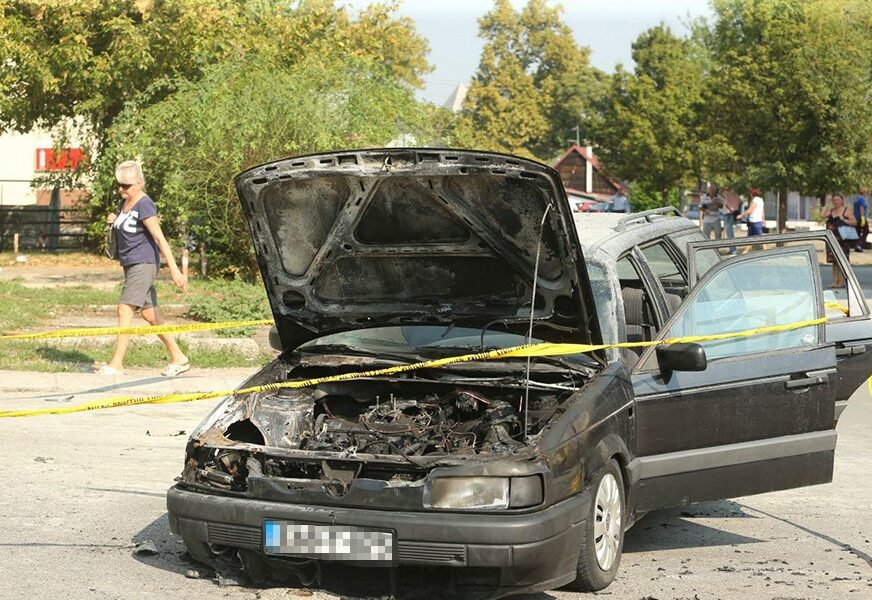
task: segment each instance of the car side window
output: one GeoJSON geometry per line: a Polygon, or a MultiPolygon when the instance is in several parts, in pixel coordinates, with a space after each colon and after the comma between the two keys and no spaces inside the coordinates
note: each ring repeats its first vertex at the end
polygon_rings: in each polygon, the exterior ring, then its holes
{"type": "Polygon", "coordinates": [[[671,314],[680,303],[682,298],[687,295],[687,280],[682,270],[662,243],[657,243],[640,248],[649,266],[659,281],[666,295],[671,314]]]}
{"type": "MultiPolygon", "coordinates": [[[[649,341],[655,339],[659,326],[658,321],[650,293],[645,284],[643,279],[629,255],[617,261],[617,271],[623,304],[626,339],[620,341],[634,342],[649,341]]],[[[633,364],[642,352],[641,348],[628,349],[627,357],[633,364]]]]}
{"type": "MultiPolygon", "coordinates": [[[[666,334],[667,338],[730,333],[803,321],[815,320],[818,316],[816,285],[810,251],[797,249],[732,262],[700,285],[689,301],[683,306],[666,334]]],[[[796,329],[722,340],[701,342],[709,360],[740,355],[787,349],[818,344],[819,326],[814,325],[796,329]]]]}

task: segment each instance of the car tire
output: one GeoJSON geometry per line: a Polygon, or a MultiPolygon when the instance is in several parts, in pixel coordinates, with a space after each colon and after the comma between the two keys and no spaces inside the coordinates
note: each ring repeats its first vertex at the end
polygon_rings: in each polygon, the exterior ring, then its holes
{"type": "Polygon", "coordinates": [[[612,460],[599,471],[592,481],[592,500],[587,519],[582,531],[576,579],[569,587],[576,591],[597,591],[605,588],[615,579],[619,566],[623,548],[625,526],[627,522],[624,487],[621,471],[616,461],[612,460]]]}

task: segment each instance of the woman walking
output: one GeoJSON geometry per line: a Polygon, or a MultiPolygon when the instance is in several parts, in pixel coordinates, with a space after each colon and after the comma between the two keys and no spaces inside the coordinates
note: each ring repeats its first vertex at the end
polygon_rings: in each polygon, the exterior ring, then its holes
{"type": "MultiPolygon", "coordinates": [[[[171,249],[162,232],[153,200],[145,192],[145,182],[141,167],[137,161],[124,161],[116,167],[117,188],[122,200],[119,204],[118,214],[110,214],[107,221],[116,237],[118,257],[124,272],[124,281],[117,307],[118,327],[130,327],[136,309],[141,309],[141,316],[149,325],[156,326],[162,323],[157,307],[158,303],[154,283],[160,264],[160,254],[164,257],[175,285],[181,288],[186,284],[186,278],[177,267],[171,249]]],[[[166,334],[158,334],[170,354],[170,362],[163,372],[163,376],[175,376],[190,369],[190,363],[173,338],[166,334]]],[[[112,358],[109,363],[99,369],[98,374],[112,376],[123,373],[123,362],[129,343],[130,335],[119,335],[112,358]]]]}
{"type": "MultiPolygon", "coordinates": [[[[764,201],[760,194],[759,188],[750,188],[751,198],[746,209],[738,214],[735,218],[737,222],[748,216],[747,231],[747,237],[762,236],[765,222],[764,207],[764,201]]],[[[746,246],[742,253],[742,255],[752,250],[761,249],[758,244],[753,246],[746,246]]]]}
{"type": "MultiPolygon", "coordinates": [[[[822,216],[827,218],[826,227],[834,233],[846,257],[850,262],[850,248],[855,246],[859,237],[856,230],[857,221],[851,211],[846,207],[843,195],[834,193],[831,197],[831,202],[826,205],[822,211],[822,216]]],[[[832,264],[833,287],[840,288],[846,285],[845,277],[828,248],[827,253],[827,262],[832,264]]]]}

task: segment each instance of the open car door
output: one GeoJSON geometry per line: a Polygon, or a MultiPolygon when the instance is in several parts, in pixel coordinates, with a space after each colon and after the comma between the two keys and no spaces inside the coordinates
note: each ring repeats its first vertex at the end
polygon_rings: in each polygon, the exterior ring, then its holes
{"type": "Polygon", "coordinates": [[[691,288],[713,265],[718,263],[718,251],[730,247],[738,247],[739,251],[749,249],[751,254],[765,247],[793,247],[797,245],[813,245],[816,251],[821,280],[827,285],[832,283],[829,264],[843,272],[846,283],[845,287],[825,289],[824,296],[827,320],[826,329],[826,340],[835,344],[837,360],[838,382],[834,412],[836,423],[847,405],[849,398],[872,374],[872,318],[861,287],[849,262],[833,234],[826,230],[810,232],[803,232],[726,240],[689,242],[687,249],[689,284],[691,288]]]}
{"type": "MultiPolygon", "coordinates": [[[[823,323],[790,329],[700,343],[707,357],[698,370],[668,369],[666,355],[673,346],[648,347],[631,373],[636,407],[636,457],[631,464],[631,477],[639,479],[637,507],[644,510],[831,482],[836,434],[832,417],[836,390],[836,358],[833,345],[826,343],[823,323]]],[[[716,264],[693,288],[659,333],[658,339],[728,333],[819,320],[824,314],[823,296],[814,247],[804,246],[751,254],[716,264]]]]}

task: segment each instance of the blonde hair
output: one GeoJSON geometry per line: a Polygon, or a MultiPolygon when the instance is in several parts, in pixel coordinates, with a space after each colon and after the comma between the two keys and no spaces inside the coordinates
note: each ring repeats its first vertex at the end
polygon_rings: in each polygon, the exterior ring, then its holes
{"type": "Polygon", "coordinates": [[[134,160],[128,160],[120,163],[116,166],[115,173],[116,182],[125,183],[138,183],[144,190],[145,186],[145,181],[143,172],[140,163],[134,160]]]}

